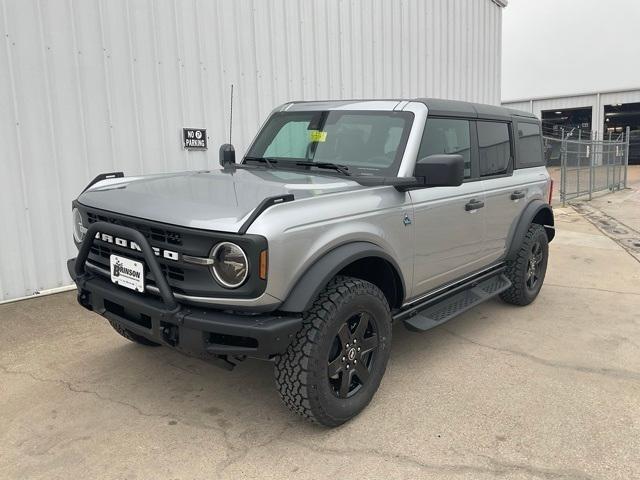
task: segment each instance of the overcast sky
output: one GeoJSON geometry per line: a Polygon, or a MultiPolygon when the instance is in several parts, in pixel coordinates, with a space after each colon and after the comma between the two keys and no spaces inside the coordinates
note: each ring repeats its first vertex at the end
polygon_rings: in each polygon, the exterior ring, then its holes
{"type": "Polygon", "coordinates": [[[508,6],[503,11],[502,93],[502,101],[535,97],[618,89],[640,89],[640,0],[509,0],[508,6]]]}

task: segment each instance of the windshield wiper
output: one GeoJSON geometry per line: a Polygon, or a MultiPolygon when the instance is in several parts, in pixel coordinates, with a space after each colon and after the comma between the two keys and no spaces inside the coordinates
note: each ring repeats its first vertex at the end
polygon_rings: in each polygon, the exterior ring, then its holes
{"type": "Polygon", "coordinates": [[[263,163],[268,167],[270,168],[274,168],[274,164],[277,163],[277,160],[264,157],[256,157],[248,156],[244,158],[245,162],[247,161],[251,161],[263,163]]]}
{"type": "Polygon", "coordinates": [[[331,169],[337,171],[342,174],[348,176],[352,175],[348,171],[348,167],[343,165],[336,164],[328,162],[321,162],[303,161],[299,161],[294,164],[301,166],[318,167],[318,168],[331,169]]]}
{"type": "MultiPolygon", "coordinates": [[[[322,168],[334,170],[346,176],[350,176],[347,166],[326,162],[298,161],[294,165],[322,168]]],[[[264,164],[269,168],[275,168],[278,160],[273,158],[248,156],[244,158],[245,162],[256,162],[264,164]]]]}

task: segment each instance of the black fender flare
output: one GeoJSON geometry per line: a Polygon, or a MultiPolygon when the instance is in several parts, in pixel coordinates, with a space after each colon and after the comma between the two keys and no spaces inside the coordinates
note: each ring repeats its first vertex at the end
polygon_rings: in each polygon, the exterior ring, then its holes
{"type": "Polygon", "coordinates": [[[387,252],[377,245],[369,242],[351,242],[332,249],[317,260],[304,272],[281,305],[277,310],[285,312],[302,312],[308,310],[320,292],[338,272],[353,262],[366,257],[376,257],[387,261],[394,267],[402,285],[402,291],[406,292],[401,270],[396,262],[387,252]]]}
{"type": "Polygon", "coordinates": [[[529,228],[532,223],[539,223],[544,225],[549,243],[555,237],[554,218],[551,206],[541,200],[536,199],[532,201],[526,206],[519,219],[515,227],[511,232],[507,243],[508,247],[506,258],[509,260],[515,257],[520,247],[529,228]]]}

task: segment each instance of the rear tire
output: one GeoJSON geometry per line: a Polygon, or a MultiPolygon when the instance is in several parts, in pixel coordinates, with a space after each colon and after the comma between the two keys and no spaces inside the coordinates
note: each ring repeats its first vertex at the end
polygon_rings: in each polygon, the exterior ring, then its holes
{"type": "Polygon", "coordinates": [[[513,285],[499,296],[502,300],[511,304],[523,306],[532,303],[539,293],[545,277],[548,259],[548,239],[544,227],[538,224],[531,224],[525,236],[520,249],[514,259],[508,260],[505,274],[513,285]]]}
{"type": "Polygon", "coordinates": [[[302,327],[284,354],[276,357],[274,370],[276,385],[282,399],[290,410],[316,423],[331,427],[337,426],[354,417],[367,406],[378,388],[389,358],[391,337],[391,316],[386,298],[375,285],[357,278],[338,276],[330,282],[320,294],[309,311],[305,312],[302,327]]]}
{"type": "Polygon", "coordinates": [[[143,345],[148,346],[156,347],[161,345],[146,338],[142,336],[136,334],[125,328],[117,322],[107,318],[108,321],[115,331],[123,337],[135,343],[143,345]]]}

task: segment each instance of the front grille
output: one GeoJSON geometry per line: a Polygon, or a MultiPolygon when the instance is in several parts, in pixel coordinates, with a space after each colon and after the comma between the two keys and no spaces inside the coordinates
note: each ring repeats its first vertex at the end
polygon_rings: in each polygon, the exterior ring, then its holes
{"type": "MultiPolygon", "coordinates": [[[[265,289],[267,283],[256,275],[250,275],[246,283],[237,289],[231,290],[225,288],[216,282],[207,266],[182,262],[182,254],[199,257],[207,257],[216,243],[223,241],[233,241],[240,245],[248,254],[250,265],[257,265],[260,251],[267,248],[266,241],[263,237],[247,234],[243,235],[186,228],[123,215],[87,207],[76,203],[87,226],[96,222],[104,222],[128,227],[142,233],[152,247],[162,250],[168,250],[179,254],[179,260],[172,260],[161,255],[156,257],[161,270],[173,292],[196,297],[224,297],[253,298],[258,297],[265,289]]],[[[110,269],[110,255],[115,254],[145,263],[145,285],[158,287],[141,252],[121,245],[95,238],[88,257],[88,262],[101,269],[101,273],[108,277],[110,269]]]]}
{"type": "MultiPolygon", "coordinates": [[[[164,248],[181,253],[185,238],[182,233],[156,225],[152,225],[117,215],[111,215],[90,210],[85,211],[87,223],[91,224],[99,221],[120,225],[135,229],[144,235],[153,247],[164,248]]],[[[210,274],[206,269],[189,267],[180,261],[170,260],[158,257],[159,266],[174,293],[201,295],[211,294],[202,290],[203,286],[211,285],[210,274]],[[190,288],[190,285],[199,285],[199,288],[190,288]]],[[[157,283],[150,271],[142,253],[122,246],[96,239],[90,249],[89,262],[99,268],[104,272],[110,271],[110,255],[116,254],[142,262],[145,266],[145,285],[157,287],[157,283]]]]}
{"type": "Polygon", "coordinates": [[[159,243],[174,246],[179,246],[183,245],[181,233],[154,226],[150,226],[132,221],[123,220],[118,218],[94,212],[87,211],[87,219],[89,224],[99,221],[117,224],[132,228],[142,233],[152,244],[159,243]]]}

